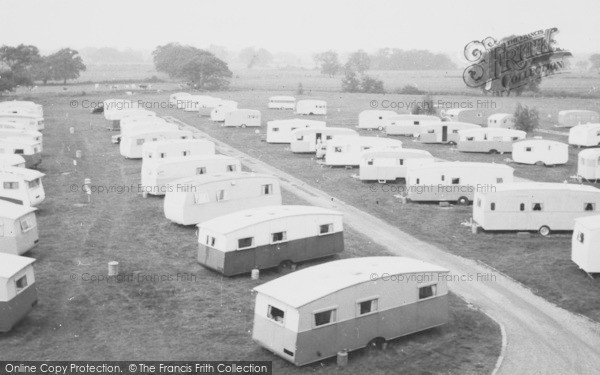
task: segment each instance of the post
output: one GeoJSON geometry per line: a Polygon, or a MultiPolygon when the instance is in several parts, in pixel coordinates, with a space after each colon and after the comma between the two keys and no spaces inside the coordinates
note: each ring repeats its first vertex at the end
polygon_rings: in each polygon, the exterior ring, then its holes
{"type": "Polygon", "coordinates": [[[254,280],[258,280],[260,276],[260,270],[258,269],[252,269],[251,274],[251,279],[254,280]]]}
{"type": "Polygon", "coordinates": [[[343,367],[347,366],[348,362],[348,353],[346,349],[342,350],[337,353],[337,366],[342,367],[343,367]]]}
{"type": "Polygon", "coordinates": [[[119,263],[115,261],[112,261],[108,262],[108,276],[117,276],[119,272],[118,269],[119,263]]]}

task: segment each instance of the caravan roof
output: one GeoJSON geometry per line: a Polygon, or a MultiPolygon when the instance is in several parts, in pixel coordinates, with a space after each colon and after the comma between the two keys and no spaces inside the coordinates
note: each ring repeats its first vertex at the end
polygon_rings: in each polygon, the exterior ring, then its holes
{"type": "Polygon", "coordinates": [[[44,174],[36,170],[26,168],[12,167],[8,167],[0,169],[0,174],[9,174],[16,175],[22,177],[26,181],[32,181],[38,178],[44,177],[44,174]]]}
{"type": "Polygon", "coordinates": [[[36,208],[22,205],[15,204],[4,200],[0,200],[0,217],[11,219],[17,219],[29,213],[33,212],[37,210],[36,208]]]}
{"type": "Polygon", "coordinates": [[[336,292],[365,282],[378,282],[372,279],[372,275],[393,275],[432,272],[448,272],[447,269],[415,259],[403,257],[382,256],[380,257],[363,257],[344,259],[314,266],[291,273],[256,287],[253,290],[278,300],[292,307],[297,308],[336,292]],[[298,285],[307,286],[304,288],[297,288],[298,285]],[[290,290],[295,291],[290,294],[290,290]]]}
{"type": "Polygon", "coordinates": [[[324,208],[313,206],[287,205],[283,206],[269,206],[239,211],[212,219],[197,225],[208,230],[223,234],[231,233],[258,223],[271,220],[304,215],[341,215],[340,213],[324,208]]]}
{"type": "Polygon", "coordinates": [[[577,223],[589,229],[600,229],[600,215],[597,215],[593,216],[587,216],[574,219],[577,223]]]}
{"type": "Polygon", "coordinates": [[[274,176],[267,174],[261,174],[250,172],[241,171],[239,172],[232,172],[222,173],[206,174],[196,175],[176,180],[177,183],[181,185],[187,184],[192,185],[201,185],[216,182],[227,181],[231,181],[243,179],[246,180],[252,178],[262,179],[266,177],[271,178],[274,176]]]}
{"type": "Polygon", "coordinates": [[[498,184],[495,189],[495,192],[520,191],[524,191],[526,194],[532,191],[555,190],[581,192],[600,192],[600,190],[592,186],[587,185],[563,183],[535,182],[521,182],[519,183],[514,183],[498,184]]]}
{"type": "Polygon", "coordinates": [[[0,278],[8,279],[13,276],[18,272],[35,262],[35,259],[33,258],[26,257],[3,253],[0,253],[0,278]]]}
{"type": "Polygon", "coordinates": [[[433,158],[432,154],[428,151],[416,149],[407,149],[403,148],[397,149],[391,149],[383,147],[381,148],[374,148],[363,151],[361,155],[363,159],[367,159],[373,157],[391,157],[413,155],[421,155],[425,157],[429,157],[433,158]]]}
{"type": "Polygon", "coordinates": [[[514,170],[513,168],[509,166],[504,164],[500,164],[480,162],[472,162],[450,161],[445,161],[441,162],[437,162],[432,164],[420,166],[418,168],[419,172],[425,169],[451,168],[462,168],[471,167],[494,168],[498,168],[514,170]]]}

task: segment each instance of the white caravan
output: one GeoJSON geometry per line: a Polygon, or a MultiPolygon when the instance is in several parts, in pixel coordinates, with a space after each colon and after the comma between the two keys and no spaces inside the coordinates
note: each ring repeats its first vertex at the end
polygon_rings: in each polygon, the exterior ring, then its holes
{"type": "Polygon", "coordinates": [[[215,155],[215,146],[214,142],[204,139],[192,139],[181,139],[160,141],[145,143],[142,148],[143,165],[154,161],[175,157],[180,157],[202,155],[215,155]]]}
{"type": "Polygon", "coordinates": [[[563,143],[551,140],[533,138],[519,141],[513,143],[512,156],[512,160],[517,163],[534,165],[542,165],[549,166],[565,164],[568,162],[569,154],[569,148],[568,144],[563,143]]]}
{"type": "Polygon", "coordinates": [[[290,147],[292,152],[297,153],[313,153],[321,151],[323,155],[318,157],[322,157],[324,154],[327,143],[333,139],[342,136],[360,136],[354,129],[334,127],[326,127],[324,128],[302,128],[292,131],[290,147]]]}
{"type": "Polygon", "coordinates": [[[407,170],[406,184],[407,198],[412,201],[429,202],[446,202],[451,201],[463,205],[469,204],[473,199],[475,192],[493,190],[504,184],[513,182],[514,169],[506,165],[502,164],[471,162],[438,162],[427,165],[412,167],[407,170]]]}
{"type": "Polygon", "coordinates": [[[421,125],[421,132],[418,137],[418,138],[421,143],[446,144],[457,144],[459,140],[459,131],[470,129],[477,129],[481,126],[474,124],[459,122],[435,122],[437,123],[421,125]]]}
{"type": "Polygon", "coordinates": [[[230,127],[261,127],[261,112],[257,110],[245,109],[238,109],[232,111],[225,114],[225,118],[224,122],[221,126],[230,127]]]}
{"type": "Polygon", "coordinates": [[[0,168],[0,199],[25,206],[38,206],[45,198],[45,194],[42,182],[43,173],[31,169],[15,167],[0,168]]]}
{"type": "Polygon", "coordinates": [[[358,129],[374,129],[383,130],[387,124],[389,119],[394,116],[398,116],[397,112],[390,110],[365,110],[359,113],[358,122],[358,129]]]}
{"type": "Polygon", "coordinates": [[[558,113],[558,127],[572,127],[580,124],[593,123],[600,123],[600,116],[597,112],[593,111],[585,110],[563,110],[558,113]]]}
{"type": "Polygon", "coordinates": [[[166,218],[178,224],[187,225],[195,224],[237,211],[265,206],[281,205],[282,201],[281,192],[279,181],[275,176],[245,172],[232,172],[228,173],[221,173],[197,175],[173,181],[169,185],[180,188],[165,192],[164,211],[166,218]]]}
{"type": "Polygon", "coordinates": [[[170,95],[169,100],[169,102],[172,107],[179,108],[179,101],[183,101],[191,96],[192,96],[192,94],[184,92],[177,92],[179,93],[174,93],[170,95]]]}
{"type": "Polygon", "coordinates": [[[570,231],[574,228],[575,218],[594,215],[598,215],[600,202],[600,190],[591,186],[575,184],[556,183],[528,182],[499,185],[493,190],[476,193],[473,208],[473,219],[483,230],[498,231],[538,231],[545,236],[552,231],[570,231]]]}
{"type": "Polygon", "coordinates": [[[600,146],[600,123],[590,123],[586,124],[582,124],[572,127],[569,131],[568,144],[581,147],[600,146]]]}
{"type": "Polygon", "coordinates": [[[482,126],[486,126],[487,120],[492,113],[491,110],[484,109],[470,108],[452,108],[445,111],[445,117],[450,121],[464,122],[476,124],[482,126]]]}
{"type": "Polygon", "coordinates": [[[35,212],[36,208],[19,205],[2,200],[0,200],[0,253],[6,253],[16,255],[20,255],[25,253],[37,245],[39,241],[39,237],[35,212]]]}
{"type": "Polygon", "coordinates": [[[296,101],[295,97],[291,96],[273,96],[269,98],[268,107],[270,109],[285,109],[294,110],[295,108],[296,101]]]}
{"type": "Polygon", "coordinates": [[[211,110],[210,115],[212,122],[221,122],[225,121],[226,114],[233,111],[238,109],[238,104],[236,101],[228,100],[221,100],[217,106],[211,110]]]}
{"type": "Polygon", "coordinates": [[[326,147],[325,160],[325,164],[331,166],[359,166],[361,157],[363,151],[375,148],[398,149],[402,149],[402,142],[397,140],[381,137],[366,137],[345,136],[338,137],[329,141],[326,147]]]}
{"type": "Polygon", "coordinates": [[[398,115],[389,117],[385,126],[385,133],[388,135],[396,135],[415,136],[421,133],[421,126],[426,125],[441,123],[441,118],[436,116],[422,115],[398,115]]]}
{"type": "Polygon", "coordinates": [[[41,132],[22,129],[16,129],[4,128],[0,127],[0,138],[21,138],[37,142],[40,144],[40,151],[42,151],[43,139],[43,135],[41,132]]]}
{"type": "Polygon", "coordinates": [[[276,120],[267,122],[266,143],[292,143],[292,132],[297,129],[312,128],[317,128],[322,129],[326,127],[326,122],[320,121],[301,119],[289,119],[285,120],[276,120]]]}
{"type": "Polygon", "coordinates": [[[302,115],[327,115],[327,105],[326,101],[320,100],[301,100],[296,103],[296,108],[295,113],[302,115]]]}
{"type": "Polygon", "coordinates": [[[515,125],[515,119],[514,115],[506,113],[497,113],[489,116],[487,122],[487,128],[497,128],[514,129],[515,125]]]}
{"type": "Polygon", "coordinates": [[[24,158],[20,155],[14,154],[6,154],[0,153],[0,169],[6,168],[9,167],[18,167],[25,168],[26,166],[26,162],[24,158]]]}
{"type": "Polygon", "coordinates": [[[45,127],[44,118],[42,117],[31,115],[22,115],[4,114],[0,113],[0,123],[4,123],[8,124],[12,123],[21,125],[24,129],[32,131],[42,131],[45,127]]]}
{"type": "Polygon", "coordinates": [[[155,161],[147,165],[141,176],[141,186],[143,190],[152,195],[163,195],[170,191],[177,191],[186,187],[178,186],[174,181],[184,178],[204,174],[210,174],[228,172],[236,172],[241,170],[241,164],[238,159],[224,155],[217,154],[213,155],[203,155],[169,158],[155,161]]]}
{"type": "Polygon", "coordinates": [[[572,261],[578,265],[580,269],[588,273],[600,273],[600,215],[575,218],[575,224],[572,237],[572,244],[571,257],[572,261]]]}
{"type": "Polygon", "coordinates": [[[360,170],[359,175],[360,180],[374,181],[384,182],[389,181],[393,181],[399,178],[406,178],[407,168],[426,165],[434,163],[434,158],[428,151],[413,149],[406,149],[402,148],[397,150],[377,149],[371,149],[363,152],[361,158],[359,166],[360,170]]]}
{"type": "Polygon", "coordinates": [[[16,154],[21,156],[25,159],[27,168],[36,168],[42,161],[42,157],[41,152],[42,146],[40,142],[21,138],[0,138],[0,154],[16,154]]]}
{"type": "Polygon", "coordinates": [[[134,159],[143,157],[142,148],[145,143],[168,140],[187,139],[193,139],[193,133],[189,131],[177,130],[149,129],[145,130],[137,131],[129,133],[121,138],[120,147],[120,152],[123,157],[134,159]]]}
{"type": "Polygon", "coordinates": [[[513,142],[526,139],[526,133],[520,130],[497,128],[481,128],[477,129],[473,129],[461,130],[458,132],[459,136],[459,141],[457,145],[457,149],[462,152],[493,153],[511,153],[513,142]]]}
{"type": "Polygon", "coordinates": [[[18,101],[6,101],[0,102],[0,112],[4,113],[8,112],[19,113],[24,113],[36,116],[37,117],[44,117],[43,106],[39,104],[35,103],[31,101],[18,101]]]}
{"type": "Polygon", "coordinates": [[[577,175],[585,180],[594,181],[600,180],[600,148],[591,148],[593,149],[582,150],[578,155],[578,164],[577,175]]]}

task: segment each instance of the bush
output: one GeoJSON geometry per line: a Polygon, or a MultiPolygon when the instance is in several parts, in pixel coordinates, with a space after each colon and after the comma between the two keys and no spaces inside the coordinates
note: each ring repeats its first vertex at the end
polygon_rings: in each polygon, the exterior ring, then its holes
{"type": "Polygon", "coordinates": [[[436,116],[437,114],[437,110],[434,106],[433,98],[428,94],[423,97],[423,98],[421,102],[420,102],[413,108],[412,113],[413,114],[433,115],[436,116]]]}
{"type": "Polygon", "coordinates": [[[383,81],[377,79],[364,74],[359,77],[355,71],[351,70],[347,70],[343,79],[342,80],[342,92],[361,93],[385,93],[383,81]]]}
{"type": "Polygon", "coordinates": [[[296,95],[303,95],[304,93],[304,91],[302,83],[299,83],[296,91],[296,95]]]}
{"type": "Polygon", "coordinates": [[[515,128],[519,130],[525,131],[527,133],[533,133],[534,130],[539,127],[539,113],[537,109],[533,108],[529,108],[528,106],[524,106],[518,103],[514,113],[515,121],[515,128]]]}
{"type": "Polygon", "coordinates": [[[417,87],[412,85],[405,85],[404,87],[396,89],[395,93],[399,94],[410,95],[419,95],[426,94],[426,91],[421,90],[417,87]]]}

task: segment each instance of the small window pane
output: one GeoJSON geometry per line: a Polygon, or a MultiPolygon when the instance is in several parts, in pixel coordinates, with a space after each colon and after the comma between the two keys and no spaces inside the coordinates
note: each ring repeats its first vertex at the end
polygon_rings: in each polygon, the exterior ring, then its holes
{"type": "Polygon", "coordinates": [[[284,315],[285,315],[284,311],[280,309],[270,305],[268,307],[268,318],[280,323],[284,324],[284,315]]]}
{"type": "Polygon", "coordinates": [[[241,249],[251,247],[253,243],[253,237],[248,237],[250,238],[246,238],[240,239],[238,241],[238,249],[241,249]]]}
{"type": "Polygon", "coordinates": [[[315,326],[319,326],[329,324],[335,322],[335,310],[329,310],[327,311],[320,312],[314,314],[315,320],[315,326]]]}
{"type": "Polygon", "coordinates": [[[423,287],[419,288],[419,299],[424,299],[432,297],[436,295],[436,285],[430,285],[423,287]]]}
{"type": "Polygon", "coordinates": [[[324,234],[332,232],[333,228],[333,224],[323,224],[325,225],[320,225],[320,234],[324,234]]]}

